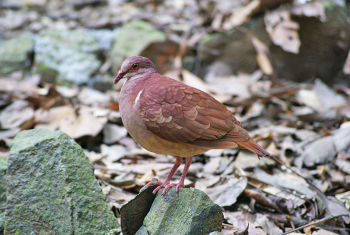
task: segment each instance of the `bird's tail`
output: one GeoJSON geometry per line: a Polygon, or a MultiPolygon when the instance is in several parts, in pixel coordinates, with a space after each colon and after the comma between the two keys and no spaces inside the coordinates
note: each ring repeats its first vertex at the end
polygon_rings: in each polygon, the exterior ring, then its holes
{"type": "Polygon", "coordinates": [[[260,157],[265,157],[270,156],[269,152],[268,152],[254,141],[252,138],[248,138],[250,139],[248,141],[236,142],[240,148],[249,150],[250,151],[256,154],[260,157]]]}

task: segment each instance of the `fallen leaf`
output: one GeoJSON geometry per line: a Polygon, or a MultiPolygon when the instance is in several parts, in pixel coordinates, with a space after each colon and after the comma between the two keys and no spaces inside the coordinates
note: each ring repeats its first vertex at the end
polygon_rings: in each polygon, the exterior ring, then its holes
{"type": "Polygon", "coordinates": [[[101,107],[108,108],[109,104],[109,97],[104,93],[100,92],[100,91],[85,87],[80,91],[80,92],[78,96],[80,103],[88,106],[97,107],[101,107]]]}
{"type": "Polygon", "coordinates": [[[257,51],[257,62],[260,68],[264,73],[264,74],[271,75],[273,74],[273,69],[272,64],[269,58],[268,53],[268,49],[267,47],[262,41],[257,38],[253,36],[252,35],[251,40],[252,42],[256,51],[257,51]]]}
{"type": "Polygon", "coordinates": [[[2,129],[7,129],[18,128],[25,129],[29,128],[33,123],[34,125],[34,111],[29,102],[21,100],[17,100],[12,103],[12,104],[8,106],[3,110],[2,111],[0,115],[0,124],[2,129]]]}
{"type": "Polygon", "coordinates": [[[227,181],[219,185],[209,188],[208,187],[205,191],[214,202],[215,203],[222,207],[225,206],[229,206],[233,205],[236,201],[238,197],[244,190],[247,186],[247,178],[245,177],[241,177],[239,178],[231,178],[227,181]]]}
{"type": "Polygon", "coordinates": [[[111,124],[106,124],[103,129],[103,142],[107,144],[111,144],[116,142],[127,135],[127,130],[123,127],[117,125],[111,124]]]}
{"type": "Polygon", "coordinates": [[[101,132],[104,126],[107,122],[107,117],[98,115],[99,114],[98,109],[95,109],[84,106],[82,106],[76,109],[72,107],[67,105],[68,106],[61,106],[52,108],[48,111],[40,109],[35,112],[35,118],[37,123],[35,127],[38,128],[44,128],[52,130],[60,130],[66,133],[70,136],[75,139],[84,136],[95,136],[101,132]]]}
{"type": "Polygon", "coordinates": [[[319,1],[309,1],[311,2],[301,4],[295,3],[297,4],[294,4],[291,10],[291,13],[294,15],[311,17],[315,17],[319,19],[323,22],[326,21],[325,8],[323,3],[319,1]]]}
{"type": "Polygon", "coordinates": [[[298,55],[301,43],[299,39],[298,28],[299,30],[299,24],[291,19],[291,15],[289,11],[285,10],[277,10],[266,13],[264,19],[267,31],[271,39],[274,44],[280,46],[284,50],[298,55]]]}
{"type": "Polygon", "coordinates": [[[350,210],[350,191],[348,191],[343,193],[337,194],[335,196],[338,200],[343,202],[348,210],[350,210]]]}
{"type": "MultiPolygon", "coordinates": [[[[101,152],[107,161],[111,162],[115,162],[124,157],[127,155],[127,152],[124,146],[118,145],[109,146],[102,144],[101,147],[101,152]]],[[[108,168],[108,163],[107,166],[108,168]]]]}
{"type": "Polygon", "coordinates": [[[326,136],[315,141],[306,146],[304,151],[301,156],[305,165],[309,167],[310,167],[316,164],[320,164],[332,161],[335,157],[336,154],[336,150],[334,144],[334,140],[332,136],[326,136]]]}
{"type": "Polygon", "coordinates": [[[314,165],[332,161],[334,159],[337,152],[343,151],[350,147],[350,138],[347,137],[350,136],[350,127],[344,127],[346,128],[341,128],[336,131],[330,136],[323,137],[305,146],[305,149],[301,156],[305,165],[309,167],[314,165]]]}
{"type": "Polygon", "coordinates": [[[331,89],[324,83],[321,80],[317,79],[314,86],[313,90],[317,93],[318,98],[320,102],[321,109],[326,109],[326,110],[340,107],[346,104],[347,102],[344,97],[343,97],[335,92],[335,91],[331,89]]]}
{"type": "Polygon", "coordinates": [[[349,75],[350,73],[350,51],[349,49],[348,55],[344,64],[343,69],[343,73],[349,75]]]}
{"type": "Polygon", "coordinates": [[[256,10],[260,7],[261,1],[259,0],[255,0],[251,1],[246,5],[236,10],[235,9],[233,13],[229,18],[229,19],[225,21],[223,25],[223,29],[227,30],[231,29],[236,26],[240,25],[246,22],[256,10]]]}

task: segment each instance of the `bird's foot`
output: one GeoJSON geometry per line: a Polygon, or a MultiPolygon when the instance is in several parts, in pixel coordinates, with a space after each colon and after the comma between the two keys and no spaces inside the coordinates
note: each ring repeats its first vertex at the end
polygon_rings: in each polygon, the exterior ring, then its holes
{"type": "Polygon", "coordinates": [[[164,182],[156,181],[152,181],[148,183],[143,187],[146,188],[152,185],[160,185],[151,192],[154,194],[155,194],[162,188],[164,188],[162,192],[162,195],[166,195],[165,194],[170,187],[176,186],[176,190],[178,193],[179,188],[182,187],[183,187],[183,182],[175,183],[164,182]]]}
{"type": "Polygon", "coordinates": [[[146,185],[141,188],[145,189],[148,188],[150,186],[155,185],[159,185],[159,186],[163,185],[163,182],[159,181],[152,181],[146,184],[146,185]]]}
{"type": "Polygon", "coordinates": [[[176,186],[176,192],[178,192],[180,187],[183,187],[184,186],[183,182],[178,182],[180,183],[174,183],[168,184],[164,186],[164,191],[163,189],[162,195],[165,195],[166,191],[171,187],[176,186]]]}

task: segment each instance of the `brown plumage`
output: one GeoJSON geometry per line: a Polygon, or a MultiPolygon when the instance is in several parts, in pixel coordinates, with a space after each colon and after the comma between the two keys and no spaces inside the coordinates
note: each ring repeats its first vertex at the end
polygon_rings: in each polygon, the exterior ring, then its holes
{"type": "Polygon", "coordinates": [[[256,143],[226,107],[208,94],[185,84],[157,73],[153,64],[149,59],[139,56],[127,58],[123,63],[121,69],[115,79],[115,83],[122,78],[128,79],[122,89],[120,99],[120,110],[123,122],[129,133],[137,142],[150,151],[162,154],[168,154],[178,157],[165,182],[151,182],[145,186],[156,184],[160,186],[153,191],[156,192],[164,186],[163,195],[169,187],[176,185],[177,189],[182,186],[193,155],[202,153],[210,149],[237,148],[247,149],[260,156],[266,156],[270,154],[256,143]],[[170,184],[170,179],[182,161],[182,158],[186,158],[186,165],[179,184],[170,184]]]}

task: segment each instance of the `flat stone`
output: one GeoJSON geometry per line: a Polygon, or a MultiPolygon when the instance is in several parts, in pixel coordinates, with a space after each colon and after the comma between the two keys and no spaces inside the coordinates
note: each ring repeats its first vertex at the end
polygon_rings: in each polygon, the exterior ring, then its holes
{"type": "Polygon", "coordinates": [[[120,210],[121,218],[121,225],[122,231],[124,235],[133,235],[139,230],[143,223],[145,217],[149,211],[154,200],[156,196],[152,192],[157,186],[150,186],[144,190],[139,193],[135,198],[131,200],[126,204],[122,206],[120,210]]]}
{"type": "Polygon", "coordinates": [[[7,173],[7,207],[5,219],[5,234],[109,234],[115,231],[119,231],[120,226],[113,214],[109,209],[107,203],[99,185],[94,176],[93,168],[80,146],[67,135],[60,131],[51,131],[43,129],[36,129],[20,132],[15,138],[11,147],[7,173]]]}
{"type": "Polygon", "coordinates": [[[101,49],[100,45],[94,36],[86,31],[78,30],[54,30],[50,29],[42,32],[35,38],[35,56],[34,71],[41,74],[45,81],[54,82],[55,80],[72,82],[78,84],[86,83],[91,77],[94,72],[99,68],[101,64],[96,55],[101,49]]]}
{"type": "Polygon", "coordinates": [[[166,37],[164,33],[158,30],[151,24],[147,22],[139,20],[134,20],[124,26],[117,35],[113,44],[110,57],[111,59],[113,71],[116,73],[119,70],[120,66],[125,59],[131,56],[140,55],[150,44],[158,42],[166,42],[166,37]]]}
{"type": "Polygon", "coordinates": [[[5,74],[9,73],[26,68],[30,65],[29,57],[29,53],[33,50],[33,36],[30,34],[25,34],[15,38],[7,40],[0,41],[0,74],[5,74]]]}
{"type": "Polygon", "coordinates": [[[167,191],[165,195],[158,193],[149,212],[145,218],[141,227],[136,234],[141,235],[145,234],[150,235],[160,234],[193,235],[205,235],[215,231],[221,231],[223,216],[221,207],[213,203],[205,193],[199,190],[191,188],[181,188],[177,194],[174,186],[167,191]]]}

